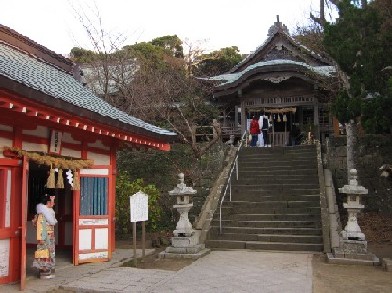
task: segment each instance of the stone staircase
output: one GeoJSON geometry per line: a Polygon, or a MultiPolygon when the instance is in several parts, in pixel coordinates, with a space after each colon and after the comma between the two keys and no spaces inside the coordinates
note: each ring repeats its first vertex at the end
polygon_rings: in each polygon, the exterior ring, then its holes
{"type": "Polygon", "coordinates": [[[263,148],[242,148],[239,153],[239,180],[233,179],[232,184],[232,202],[227,195],[222,207],[222,234],[219,233],[219,205],[215,212],[207,238],[206,246],[213,249],[245,249],[295,251],[323,251],[323,245],[320,208],[320,190],[317,163],[317,153],[315,144],[306,146],[263,148]]]}

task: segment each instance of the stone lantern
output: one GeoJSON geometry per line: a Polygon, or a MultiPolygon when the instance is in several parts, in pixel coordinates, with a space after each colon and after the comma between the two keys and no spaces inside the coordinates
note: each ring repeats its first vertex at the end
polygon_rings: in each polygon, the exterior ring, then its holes
{"type": "Polygon", "coordinates": [[[190,237],[194,232],[194,231],[188,217],[189,210],[193,207],[193,203],[190,197],[198,192],[191,187],[187,187],[184,181],[184,174],[180,173],[178,176],[179,180],[179,183],[173,190],[169,191],[169,195],[173,195],[176,196],[176,203],[173,207],[179,212],[180,216],[179,220],[176,226],[176,230],[173,231],[173,234],[178,237],[185,236],[190,237]]]}
{"type": "Polygon", "coordinates": [[[350,169],[350,175],[349,184],[339,188],[339,193],[346,194],[347,200],[342,206],[347,209],[348,215],[347,224],[344,229],[340,234],[339,248],[333,248],[332,253],[327,253],[328,262],[339,264],[352,264],[375,265],[379,265],[379,259],[373,254],[367,252],[367,242],[364,233],[362,233],[357,221],[357,214],[365,207],[361,202],[361,197],[368,194],[368,190],[362,186],[358,185],[357,176],[357,169],[350,169]]]}
{"type": "Polygon", "coordinates": [[[348,216],[347,225],[341,233],[342,238],[345,240],[365,240],[365,235],[362,233],[357,221],[357,214],[365,207],[361,203],[361,196],[367,195],[368,191],[365,187],[358,185],[357,178],[357,169],[351,169],[350,174],[351,178],[348,185],[345,185],[341,188],[339,188],[339,192],[347,195],[347,201],[342,206],[347,209],[348,216]]]}
{"type": "Polygon", "coordinates": [[[160,258],[191,258],[196,259],[209,253],[211,251],[205,248],[205,244],[200,244],[200,230],[195,230],[193,229],[188,217],[189,210],[193,207],[192,196],[198,192],[191,187],[187,187],[184,181],[184,173],[178,174],[179,182],[173,190],[169,191],[169,195],[176,196],[176,203],[173,207],[179,212],[180,216],[178,223],[177,221],[176,229],[173,231],[174,237],[171,238],[171,246],[167,247],[166,250],[160,253],[160,258]]]}

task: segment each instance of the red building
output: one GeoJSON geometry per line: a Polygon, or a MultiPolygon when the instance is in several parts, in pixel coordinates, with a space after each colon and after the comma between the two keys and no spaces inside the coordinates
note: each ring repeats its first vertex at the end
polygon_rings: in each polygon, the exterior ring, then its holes
{"type": "Polygon", "coordinates": [[[26,274],[26,246],[35,244],[35,230],[30,224],[38,199],[45,190],[51,176],[57,194],[56,215],[59,221],[56,233],[56,247],[72,249],[74,266],[84,262],[109,260],[114,249],[114,225],[116,166],[116,150],[124,144],[139,148],[152,148],[164,151],[170,150],[170,143],[175,139],[176,134],[144,122],[115,108],[96,96],[74,77],[74,65],[71,60],[55,53],[10,29],[0,25],[0,284],[21,280],[21,286],[23,290],[26,274]],[[72,172],[73,182],[68,178],[72,172]]]}

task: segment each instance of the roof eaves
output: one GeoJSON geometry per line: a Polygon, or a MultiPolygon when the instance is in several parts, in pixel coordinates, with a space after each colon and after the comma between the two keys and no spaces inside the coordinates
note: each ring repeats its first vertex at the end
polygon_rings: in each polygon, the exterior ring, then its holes
{"type": "Polygon", "coordinates": [[[332,75],[332,73],[336,72],[336,68],[333,66],[311,66],[305,63],[301,62],[294,61],[290,60],[281,59],[277,60],[259,62],[249,66],[244,70],[240,72],[234,73],[230,73],[212,77],[207,79],[214,81],[222,81],[217,87],[219,87],[230,84],[238,80],[247,73],[251,72],[258,68],[270,66],[285,65],[292,65],[315,72],[318,75],[327,77],[332,75]]]}

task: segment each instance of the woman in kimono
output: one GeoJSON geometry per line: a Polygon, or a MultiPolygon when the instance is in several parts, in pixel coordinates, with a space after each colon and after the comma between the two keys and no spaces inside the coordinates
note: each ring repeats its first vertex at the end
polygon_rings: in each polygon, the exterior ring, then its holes
{"type": "Polygon", "coordinates": [[[36,221],[37,233],[37,249],[35,252],[35,257],[33,263],[33,267],[39,269],[39,275],[41,279],[48,279],[54,277],[55,259],[55,234],[54,227],[57,222],[53,208],[54,206],[54,202],[55,196],[50,196],[45,194],[40,202],[37,206],[37,217],[36,221]]]}

